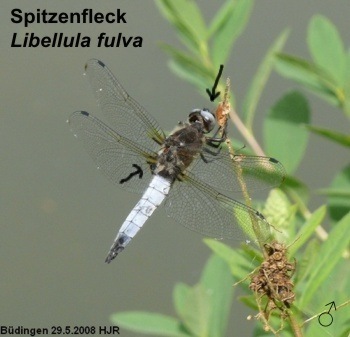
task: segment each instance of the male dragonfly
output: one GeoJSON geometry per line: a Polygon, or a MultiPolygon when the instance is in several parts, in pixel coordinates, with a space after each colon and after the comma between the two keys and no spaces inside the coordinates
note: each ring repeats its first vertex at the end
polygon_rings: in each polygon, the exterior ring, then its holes
{"type": "Polygon", "coordinates": [[[189,229],[217,238],[256,239],[252,226],[254,221],[264,233],[270,233],[270,227],[263,215],[257,211],[225,195],[221,191],[234,192],[242,192],[237,172],[243,177],[248,191],[280,185],[284,177],[284,169],[280,162],[272,158],[264,157],[236,155],[233,161],[221,146],[222,140],[206,136],[215,127],[215,119],[212,113],[205,109],[194,109],[189,115],[188,122],[179,122],[175,130],[167,137],[156,121],[124,89],[105,64],[93,58],[85,66],[85,72],[95,93],[97,101],[110,126],[85,111],[73,112],[68,121],[75,137],[80,138],[101,171],[114,182],[126,190],[144,194],[123,223],[109,251],[106,262],[110,263],[128,244],[160,204],[164,203],[167,214],[189,229]]]}

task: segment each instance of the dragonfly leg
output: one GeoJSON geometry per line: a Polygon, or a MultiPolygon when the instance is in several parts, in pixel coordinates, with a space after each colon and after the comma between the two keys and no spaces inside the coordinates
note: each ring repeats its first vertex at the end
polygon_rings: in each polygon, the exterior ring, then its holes
{"type": "Polygon", "coordinates": [[[206,139],[206,143],[207,145],[212,147],[217,148],[226,140],[226,136],[224,135],[221,137],[216,137],[217,133],[218,132],[216,132],[213,137],[207,137],[206,139]]]}

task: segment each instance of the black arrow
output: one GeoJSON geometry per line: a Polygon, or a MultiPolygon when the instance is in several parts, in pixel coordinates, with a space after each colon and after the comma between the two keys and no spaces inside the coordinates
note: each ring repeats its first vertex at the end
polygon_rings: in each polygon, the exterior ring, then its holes
{"type": "Polygon", "coordinates": [[[128,181],[134,176],[138,174],[139,175],[139,179],[141,179],[143,176],[143,172],[142,168],[138,165],[136,164],[131,165],[135,168],[136,168],[136,171],[130,173],[128,177],[121,179],[119,183],[122,184],[128,181]]]}
{"type": "Polygon", "coordinates": [[[211,91],[207,88],[206,91],[209,96],[210,100],[211,101],[213,102],[220,94],[220,92],[215,92],[223,70],[224,66],[225,65],[220,65],[220,68],[211,91]]]}

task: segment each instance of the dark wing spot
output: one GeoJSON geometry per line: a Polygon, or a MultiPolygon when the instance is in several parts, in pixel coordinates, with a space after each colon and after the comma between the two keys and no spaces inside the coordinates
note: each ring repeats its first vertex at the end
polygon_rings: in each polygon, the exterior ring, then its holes
{"type": "Polygon", "coordinates": [[[274,158],[269,158],[269,161],[275,163],[279,163],[279,161],[274,158]]]}
{"type": "Polygon", "coordinates": [[[89,113],[85,111],[81,111],[81,114],[85,116],[89,116],[89,113]]]}
{"type": "Polygon", "coordinates": [[[97,62],[100,66],[105,67],[105,65],[102,61],[98,60],[97,61],[97,62]]]}
{"type": "Polygon", "coordinates": [[[266,221],[266,219],[260,212],[256,211],[255,213],[261,220],[266,221]]]}

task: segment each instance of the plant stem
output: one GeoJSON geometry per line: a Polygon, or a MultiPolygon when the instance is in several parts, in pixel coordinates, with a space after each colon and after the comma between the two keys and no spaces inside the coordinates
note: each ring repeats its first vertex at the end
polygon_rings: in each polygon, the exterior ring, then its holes
{"type": "Polygon", "coordinates": [[[288,317],[291,325],[292,331],[293,329],[294,335],[296,337],[303,337],[303,334],[300,327],[297,322],[295,318],[289,313],[288,312],[288,317]]]}
{"type": "Polygon", "coordinates": [[[257,155],[261,156],[265,156],[265,154],[255,138],[244,124],[234,109],[231,108],[230,112],[230,116],[233,123],[252,149],[255,153],[257,155]]]}

